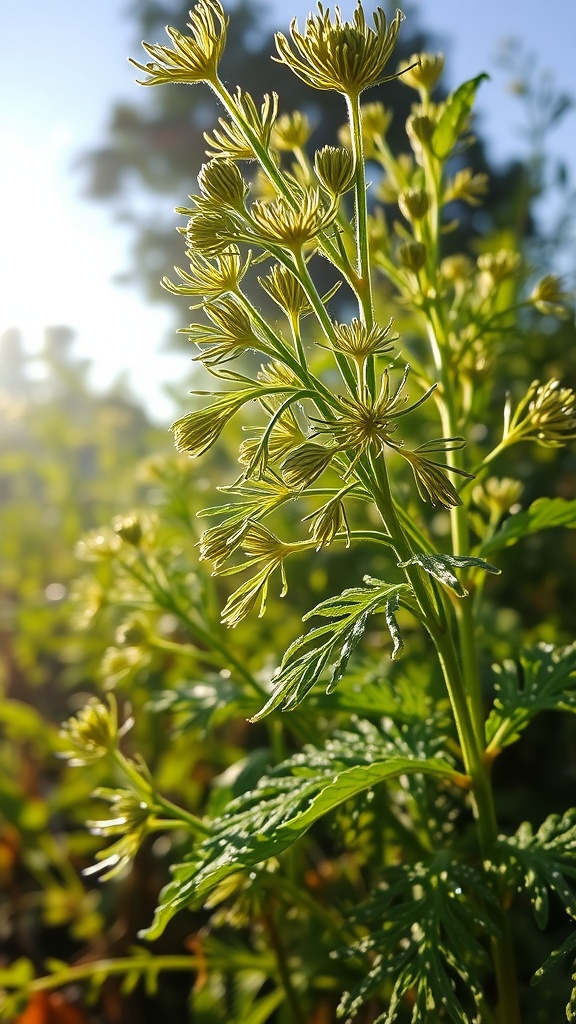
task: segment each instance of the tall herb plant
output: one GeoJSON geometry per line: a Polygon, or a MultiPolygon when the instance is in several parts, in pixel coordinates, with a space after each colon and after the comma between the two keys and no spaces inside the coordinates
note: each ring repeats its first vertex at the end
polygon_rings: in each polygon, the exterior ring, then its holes
{"type": "MultiPolygon", "coordinates": [[[[207,316],[185,328],[217,385],[172,426],[177,450],[196,460],[218,442],[235,415],[247,429],[222,504],[202,511],[216,520],[200,537],[199,554],[220,578],[243,581],[229,592],[220,618],[227,628],[251,621],[236,645],[215,621],[212,581],[172,556],[157,555],[158,537],[142,517],[126,517],[84,542],[83,554],[114,565],[113,599],[132,608],[118,641],[124,650],[161,649],[187,659],[195,684],[166,689],[139,713],[171,714],[190,736],[218,734],[224,723],[247,718],[269,732],[266,763],[248,756],[229,785],[229,768],[194,813],[165,798],[141,758],[123,753],[115,702],[95,699],[65,726],[65,755],[78,766],[104,761],[123,775],[123,786],[98,791],[113,810],[92,825],[114,842],[99,854],[99,867],[112,876],[129,863],[145,837],[162,830],[176,836],[176,862],[144,940],[156,940],[179,911],[195,908],[203,924],[188,955],[150,957],[142,951],[100,969],[154,980],[161,970],[196,970],[193,1020],[240,1022],[393,1021],[506,1024],[549,1019],[547,972],[574,956],[576,809],[568,809],[508,832],[499,819],[491,769],[541,711],[576,709],[576,647],[537,643],[484,671],[493,655],[484,615],[485,589],[505,549],[541,528],[576,525],[576,501],[545,497],[522,509],[520,481],[493,475],[512,446],[557,448],[576,438],[575,393],[556,379],[535,381],[520,395],[514,380],[501,382],[506,353],[535,313],[565,316],[568,297],[553,273],[535,282],[514,246],[445,255],[445,240],[462,203],[479,206],[488,182],[465,165],[473,102],[484,75],[466,82],[440,102],[433,99],[444,61],[424,53],[393,71],[393,51],[403,16],[388,21],[379,8],[369,24],[359,3],[350,22],[323,7],[276,40],[277,59],[314,90],[339,92],[347,118],[337,144],[309,153],[310,127],[305,113],[279,114],[276,94],[257,101],[244,89],[229,90],[218,75],[228,22],[219,0],[201,0],[190,13],[189,35],[169,27],[170,46],[146,45],[143,85],[205,83],[225,109],[207,140],[207,158],[184,216],[187,265],[163,284],[207,316]],[[260,651],[254,613],[265,613],[269,587],[286,594],[292,561],[300,574],[345,550],[349,585],[305,612],[311,625],[280,654],[260,651]],[[565,941],[543,964],[532,963],[533,992],[515,965],[515,944],[528,900],[539,929],[563,907],[565,941]],[[415,94],[406,128],[408,152],[395,157],[385,139],[393,111],[363,96],[396,76],[415,94]],[[168,611],[179,624],[178,642],[154,640],[150,617],[168,611]],[[320,295],[314,273],[321,260],[332,265],[335,285],[320,295]],[[274,517],[292,530],[287,540],[274,533],[274,517]]],[[[87,975],[57,966],[50,978],[26,982],[28,992],[87,975]]],[[[108,682],[119,681],[118,652],[108,659],[108,682]]],[[[187,531],[192,496],[178,510],[187,531]]],[[[179,462],[177,474],[197,473],[179,462]]],[[[576,1017],[573,994],[566,1016],[576,1017]]]]}

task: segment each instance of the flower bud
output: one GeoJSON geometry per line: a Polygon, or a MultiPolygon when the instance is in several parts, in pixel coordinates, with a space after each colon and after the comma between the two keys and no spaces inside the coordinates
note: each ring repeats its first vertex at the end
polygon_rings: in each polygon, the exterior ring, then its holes
{"type": "Polygon", "coordinates": [[[327,146],[316,152],[314,162],[316,173],[322,185],[328,193],[334,196],[340,196],[350,189],[354,180],[354,165],[351,155],[346,149],[327,146]]]}
{"type": "Polygon", "coordinates": [[[398,70],[401,82],[418,90],[428,93],[433,89],[443,70],[445,59],[443,54],[423,53],[419,55],[415,53],[405,61],[400,64],[398,70]]]}
{"type": "Polygon", "coordinates": [[[517,480],[510,478],[502,478],[490,477],[473,488],[472,495],[474,503],[499,519],[514,509],[522,493],[522,484],[517,480]]]}
{"type": "Polygon", "coordinates": [[[273,147],[277,150],[291,152],[305,147],[311,135],[311,129],[309,121],[306,115],[299,111],[294,111],[293,113],[280,115],[273,126],[271,139],[273,147]]]}
{"type": "Polygon", "coordinates": [[[85,765],[99,760],[116,749],[119,736],[129,727],[130,723],[126,723],[122,730],[118,730],[117,708],[114,700],[110,698],[108,706],[96,698],[91,698],[75,717],[71,717],[62,727],[60,735],[70,746],[59,755],[69,760],[72,765],[77,766],[85,765]]]}
{"type": "Polygon", "coordinates": [[[413,222],[422,219],[426,214],[430,207],[430,199],[429,195],[425,190],[419,189],[411,189],[400,194],[398,201],[400,210],[406,219],[413,222]]]}
{"type": "Polygon", "coordinates": [[[562,283],[560,278],[553,274],[547,274],[535,286],[530,295],[530,300],[538,311],[546,315],[552,315],[565,318],[571,314],[567,304],[573,296],[562,289],[562,283]]]}
{"type": "Polygon", "coordinates": [[[413,114],[408,117],[406,124],[406,130],[413,143],[413,149],[417,153],[422,149],[426,149],[430,148],[431,143],[434,132],[434,123],[428,115],[422,114],[413,114]]]}
{"type": "Polygon", "coordinates": [[[296,490],[302,490],[309,486],[329,465],[334,453],[323,445],[311,442],[306,442],[290,453],[284,460],[281,466],[282,476],[287,486],[296,490]]]}
{"type": "Polygon", "coordinates": [[[133,514],[116,517],[113,524],[115,532],[122,540],[136,548],[139,547],[142,539],[142,529],[140,520],[137,514],[133,514]]]}
{"type": "Polygon", "coordinates": [[[243,212],[245,199],[248,192],[248,186],[244,180],[238,166],[231,160],[224,158],[215,158],[203,164],[198,175],[198,182],[202,196],[207,200],[243,212]]]}
{"type": "Polygon", "coordinates": [[[426,247],[423,243],[416,241],[409,241],[401,244],[398,250],[398,254],[401,264],[407,269],[417,274],[422,268],[426,261],[426,247]]]}

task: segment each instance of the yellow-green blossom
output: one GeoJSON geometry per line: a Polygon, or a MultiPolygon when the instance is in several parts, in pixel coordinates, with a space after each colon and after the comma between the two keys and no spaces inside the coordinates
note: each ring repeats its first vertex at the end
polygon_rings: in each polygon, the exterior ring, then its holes
{"type": "Polygon", "coordinates": [[[143,43],[143,48],[152,59],[150,63],[143,65],[131,59],[131,63],[150,77],[138,83],[148,85],[170,83],[182,83],[191,84],[199,82],[217,83],[218,79],[218,66],[225,46],[228,21],[219,0],[201,0],[190,12],[190,20],[187,24],[191,31],[191,35],[185,35],[170,26],[166,30],[173,44],[173,49],[163,46],[143,43]]]}
{"type": "Polygon", "coordinates": [[[107,705],[96,698],[90,698],[86,704],[78,713],[63,724],[60,734],[67,745],[60,755],[68,760],[72,766],[86,765],[101,759],[114,752],[118,746],[119,739],[131,726],[133,720],[129,719],[119,728],[116,701],[110,695],[107,705]]]}
{"type": "Polygon", "coordinates": [[[576,396],[572,388],[563,388],[558,380],[553,379],[542,386],[539,381],[534,381],[512,415],[509,403],[506,409],[503,444],[507,445],[522,440],[533,440],[544,447],[559,447],[576,438],[576,396]]]}
{"type": "Polygon", "coordinates": [[[385,69],[392,54],[403,15],[398,11],[389,26],[381,7],[374,12],[374,29],[368,26],[359,2],[351,22],[343,21],[340,10],[336,7],[333,21],[329,9],[318,3],[318,15],[309,14],[306,20],[304,33],[298,32],[297,19],[292,20],[290,31],[292,45],[282,33],[277,33],[275,38],[280,62],[285,64],[309,86],[322,90],[334,90],[355,99],[365,90],[394,77],[386,74],[385,69]]]}
{"type": "Polygon", "coordinates": [[[190,261],[190,266],[188,271],[176,266],[175,270],[183,284],[174,284],[165,276],[160,284],[168,291],[178,295],[201,296],[205,298],[216,298],[228,292],[235,292],[250,265],[251,258],[250,253],[243,263],[237,246],[231,245],[211,260],[191,249],[187,250],[186,255],[190,261]]]}

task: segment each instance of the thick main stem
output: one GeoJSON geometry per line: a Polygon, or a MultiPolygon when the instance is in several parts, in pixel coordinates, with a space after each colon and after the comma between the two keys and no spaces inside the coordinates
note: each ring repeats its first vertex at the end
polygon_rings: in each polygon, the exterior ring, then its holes
{"type": "MultiPolygon", "coordinates": [[[[485,731],[472,598],[468,596],[457,601],[455,611],[460,657],[459,662],[452,641],[447,647],[442,636],[435,640],[449,692],[453,680],[459,679],[458,690],[464,693],[470,730],[468,751],[463,747],[464,759],[471,777],[480,850],[484,862],[489,860],[498,832],[490,770],[484,755],[485,731]]],[[[454,376],[449,339],[437,299],[426,307],[428,334],[432,353],[441,388],[440,410],[444,435],[448,437],[457,436],[460,427],[454,385],[454,376]]],[[[520,1024],[520,1012],[514,951],[507,914],[502,906],[500,917],[500,934],[492,939],[491,948],[498,993],[497,1014],[500,1024],[520,1024]]],[[[427,272],[433,286],[438,273],[442,179],[442,164],[427,151],[424,162],[426,182],[431,201],[428,217],[428,257],[427,272]]],[[[466,507],[461,505],[451,508],[451,518],[453,553],[462,556],[470,555],[470,541],[466,507]]],[[[460,454],[457,449],[453,454],[454,466],[461,469],[460,454]]],[[[460,712],[453,703],[456,723],[460,712]]]]}
{"type": "MultiPolygon", "coordinates": [[[[451,634],[437,612],[418,567],[406,566],[405,570],[423,615],[423,622],[434,642],[442,670],[461,747],[466,772],[470,778],[481,856],[486,861],[490,857],[498,832],[490,774],[483,752],[483,744],[479,742],[465,681],[451,634]]],[[[501,933],[492,940],[492,954],[499,996],[498,1013],[501,1024],[520,1024],[519,1008],[514,954],[507,917],[503,910],[501,917],[501,933]]],[[[395,511],[382,458],[376,458],[373,465],[376,480],[375,501],[392,537],[396,551],[402,561],[408,561],[412,553],[395,511]]]]}

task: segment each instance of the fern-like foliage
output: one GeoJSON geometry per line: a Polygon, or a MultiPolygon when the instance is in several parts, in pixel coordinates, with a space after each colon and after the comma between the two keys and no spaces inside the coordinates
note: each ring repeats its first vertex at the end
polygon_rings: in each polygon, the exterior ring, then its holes
{"type": "Polygon", "coordinates": [[[481,875],[468,865],[452,861],[446,851],[440,851],[431,862],[396,866],[387,872],[381,885],[364,905],[352,914],[351,921],[358,927],[366,929],[366,936],[347,949],[337,951],[336,956],[346,958],[360,954],[369,955],[372,965],[364,979],[353,991],[345,993],[339,1008],[339,1015],[349,1024],[355,1019],[363,1004],[375,994],[387,995],[387,1008],[373,1024],[394,1024],[403,1008],[412,1006],[411,1023],[435,1020],[449,1020],[456,1024],[471,1024],[480,1020],[478,1009],[482,999],[482,974],[489,962],[485,947],[475,936],[496,935],[496,901],[481,875]]]}
{"type": "Polygon", "coordinates": [[[514,836],[500,836],[497,847],[500,871],[505,872],[506,879],[512,890],[525,891],[529,896],[537,923],[542,929],[547,925],[549,910],[549,892],[555,892],[570,916],[576,918],[576,886],[568,882],[567,878],[576,878],[576,809],[571,809],[562,816],[550,815],[535,833],[530,822],[523,822],[514,836]]]}
{"type": "Polygon", "coordinates": [[[449,760],[397,754],[377,727],[363,723],[361,730],[338,733],[321,748],[307,747],[261,778],[256,788],[232,801],[225,814],[212,822],[210,835],[197,846],[186,861],[175,866],[172,880],[163,891],[154,922],[144,935],[149,939],[157,937],[174,914],[184,907],[199,904],[223,879],[236,872],[253,869],[256,865],[280,854],[308,831],[315,822],[346,801],[363,793],[379,783],[416,772],[461,783],[462,779],[449,760]]]}
{"type": "Polygon", "coordinates": [[[331,673],[326,687],[329,694],[342,677],[354,651],[363,637],[369,617],[383,610],[393,643],[392,658],[397,657],[401,651],[402,643],[395,614],[401,599],[410,594],[410,587],[405,584],[394,585],[365,576],[366,587],[351,588],[322,602],[304,616],[304,621],[316,616],[329,620],[325,624],[315,627],[292,643],[285,654],[275,679],[274,691],[270,699],[252,721],[260,719],[280,705],[284,711],[295,708],[328,669],[331,673]]]}
{"type": "Polygon", "coordinates": [[[496,677],[494,707],[485,725],[489,751],[496,753],[499,749],[515,742],[534,716],[545,710],[576,711],[576,643],[565,647],[555,647],[549,644],[541,643],[524,651],[517,663],[509,659],[502,664],[492,666],[496,677]]]}

